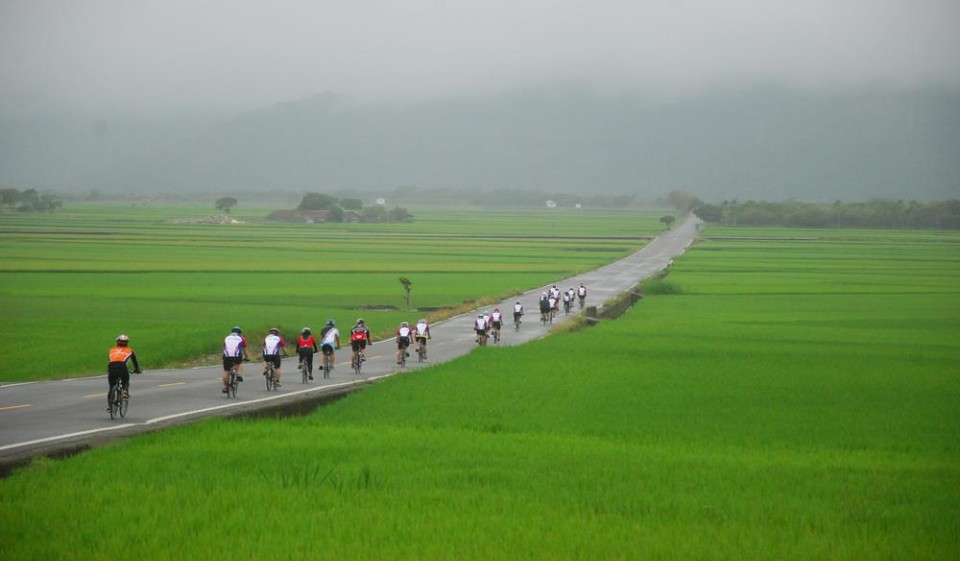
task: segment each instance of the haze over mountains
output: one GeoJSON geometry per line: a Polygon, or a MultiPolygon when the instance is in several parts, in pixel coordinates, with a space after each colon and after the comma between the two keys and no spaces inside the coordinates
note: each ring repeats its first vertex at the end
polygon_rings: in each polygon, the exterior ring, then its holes
{"type": "Polygon", "coordinates": [[[647,99],[637,95],[602,95],[571,86],[481,97],[413,102],[358,102],[326,93],[225,118],[198,117],[132,121],[107,115],[82,119],[5,119],[0,136],[0,184],[68,190],[148,191],[311,190],[328,191],[386,189],[406,185],[430,188],[527,189],[568,192],[634,193],[651,199],[673,189],[686,189],[710,200],[755,198],[774,200],[946,199],[960,197],[960,93],[951,91],[866,91],[838,94],[801,94],[781,89],[739,91],[667,101],[647,99]]]}

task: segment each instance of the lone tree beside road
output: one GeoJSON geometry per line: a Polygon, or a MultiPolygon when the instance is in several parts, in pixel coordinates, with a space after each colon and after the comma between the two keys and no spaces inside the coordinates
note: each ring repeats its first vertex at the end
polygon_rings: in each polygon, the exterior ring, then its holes
{"type": "Polygon", "coordinates": [[[665,215],[660,218],[659,221],[664,224],[667,229],[669,229],[675,221],[677,219],[671,215],[665,215]]]}

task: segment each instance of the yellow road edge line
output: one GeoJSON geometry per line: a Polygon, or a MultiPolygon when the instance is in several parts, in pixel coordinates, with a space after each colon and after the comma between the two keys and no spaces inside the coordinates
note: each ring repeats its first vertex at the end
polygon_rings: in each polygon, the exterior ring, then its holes
{"type": "Polygon", "coordinates": [[[185,385],[186,383],[185,381],[182,381],[178,382],[170,383],[158,385],[157,387],[163,388],[168,387],[181,385],[185,385]]]}
{"type": "Polygon", "coordinates": [[[102,393],[85,395],[84,398],[101,398],[106,397],[108,392],[104,392],[102,393]]]}

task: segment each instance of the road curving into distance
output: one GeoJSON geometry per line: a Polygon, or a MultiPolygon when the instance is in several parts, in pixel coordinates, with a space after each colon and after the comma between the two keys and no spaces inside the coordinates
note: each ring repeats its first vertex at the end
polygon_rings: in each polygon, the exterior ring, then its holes
{"type": "MultiPolygon", "coordinates": [[[[131,375],[132,396],[126,419],[111,420],[106,410],[106,375],[55,381],[15,383],[0,386],[0,474],[34,456],[69,454],[109,440],[214,415],[258,414],[284,408],[310,407],[399,372],[395,359],[396,346],[393,340],[375,341],[366,354],[368,358],[360,377],[349,366],[349,344],[337,352],[335,368],[327,381],[315,372],[315,378],[308,386],[301,383],[295,356],[283,360],[284,385],[278,392],[267,392],[258,361],[248,363],[236,399],[228,399],[220,391],[222,369],[220,365],[192,368],[148,371],[143,375],[131,375]]],[[[602,268],[557,281],[556,285],[562,290],[584,284],[588,290],[587,305],[603,309],[603,304],[666,267],[692,243],[699,229],[699,220],[690,215],[684,222],[653,240],[638,252],[602,268]]],[[[431,324],[432,338],[429,342],[429,362],[418,363],[414,352],[405,367],[407,371],[450,360],[470,352],[474,347],[472,325],[477,314],[472,312],[431,324]]],[[[538,308],[539,295],[548,287],[541,287],[484,309],[500,308],[506,316],[500,344],[515,345],[546,336],[553,326],[540,324],[538,308]],[[512,306],[519,299],[527,314],[520,330],[513,330],[512,306]]],[[[410,322],[416,322],[415,312],[411,312],[410,322]]],[[[341,330],[349,329],[349,325],[340,325],[341,330]]],[[[565,318],[561,310],[558,323],[565,318]]]]}

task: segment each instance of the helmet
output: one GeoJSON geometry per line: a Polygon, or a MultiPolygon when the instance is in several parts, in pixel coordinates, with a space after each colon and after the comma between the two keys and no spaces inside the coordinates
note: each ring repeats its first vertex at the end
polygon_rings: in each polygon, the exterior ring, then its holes
{"type": "Polygon", "coordinates": [[[418,322],[419,323],[427,323],[427,322],[426,318],[420,318],[418,322]]]}
{"type": "Polygon", "coordinates": [[[242,333],[242,329],[238,326],[236,326],[232,328],[231,331],[233,333],[241,334],[242,333]]]}
{"type": "Polygon", "coordinates": [[[326,323],[327,326],[334,326],[335,324],[334,320],[332,319],[328,319],[326,323]]]}
{"type": "Polygon", "coordinates": [[[304,327],[301,331],[302,334],[306,335],[310,335],[311,333],[311,329],[308,327],[304,327]]]}
{"type": "Polygon", "coordinates": [[[408,322],[404,321],[401,324],[402,327],[408,327],[408,322]]]}
{"type": "Polygon", "coordinates": [[[517,304],[521,304],[521,303],[519,300],[515,303],[517,304]]]}
{"type": "Polygon", "coordinates": [[[124,346],[128,344],[130,340],[130,339],[127,335],[123,334],[119,335],[118,335],[116,340],[118,344],[119,345],[124,346]]]}
{"type": "Polygon", "coordinates": [[[269,331],[270,334],[278,335],[279,334],[279,330],[276,328],[270,328],[269,331]]]}
{"type": "Polygon", "coordinates": [[[499,312],[499,308],[497,306],[494,311],[497,312],[499,312]]]}
{"type": "Polygon", "coordinates": [[[363,324],[364,322],[365,321],[361,318],[358,318],[356,321],[357,324],[363,324]]]}

